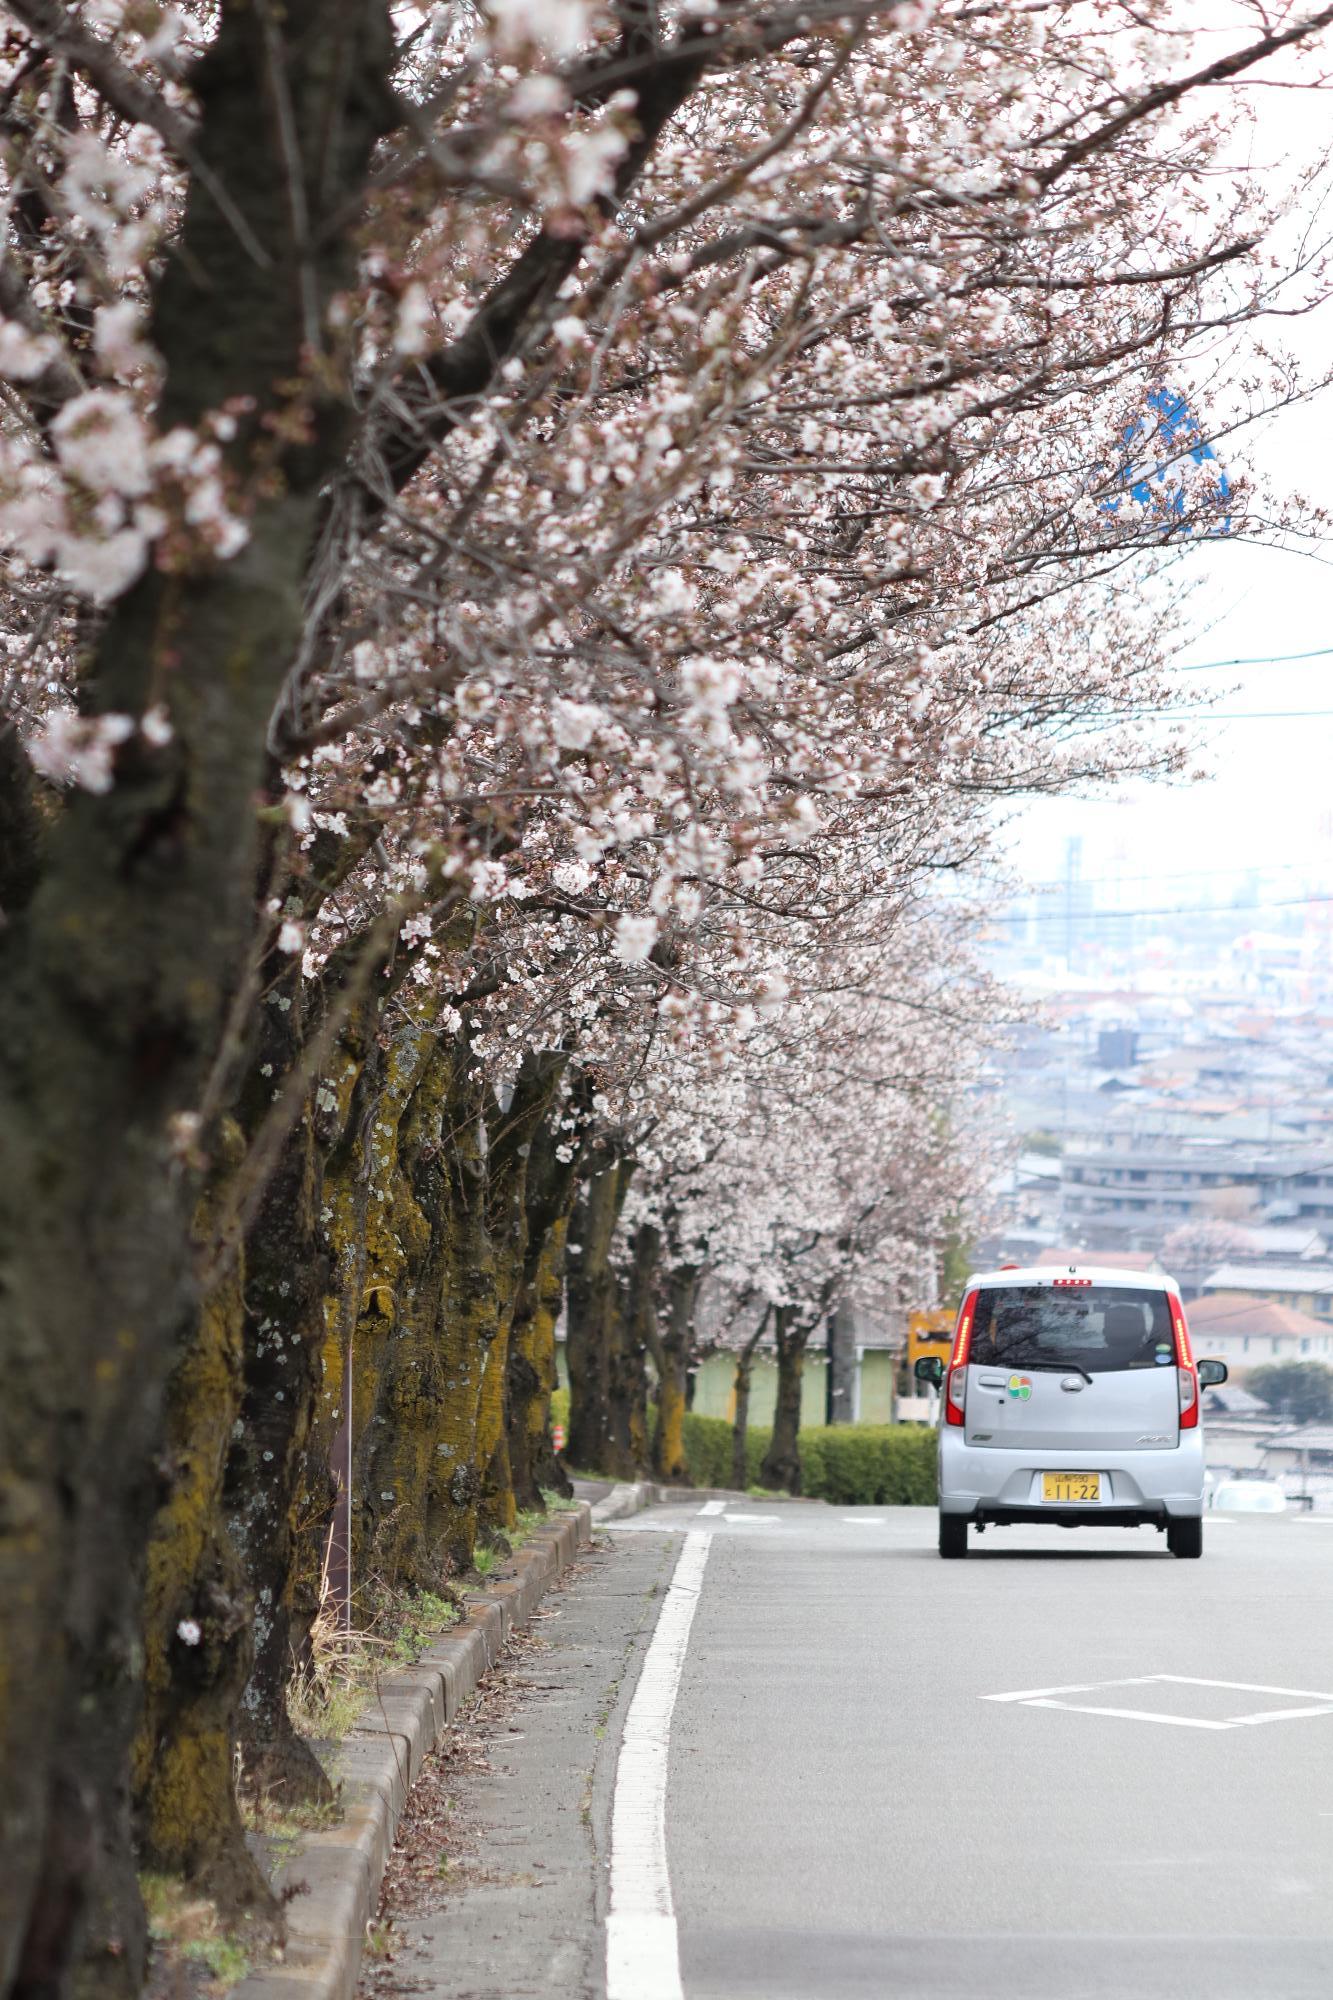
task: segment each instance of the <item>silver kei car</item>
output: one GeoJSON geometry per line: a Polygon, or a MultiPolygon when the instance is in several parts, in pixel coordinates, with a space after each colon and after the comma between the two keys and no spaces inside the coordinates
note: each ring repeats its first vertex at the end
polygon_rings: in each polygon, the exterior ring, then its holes
{"type": "Polygon", "coordinates": [[[939,1550],[942,1557],[966,1556],[969,1530],[1022,1523],[1097,1527],[1154,1525],[1177,1557],[1201,1555],[1204,1464],[1200,1409],[1201,1388],[1226,1381],[1224,1362],[1193,1359],[1183,1304],[1174,1280],[1075,1264],[1063,1270],[1012,1267],[968,1279],[949,1362],[924,1357],[915,1364],[918,1378],[939,1388],[939,1550]]]}

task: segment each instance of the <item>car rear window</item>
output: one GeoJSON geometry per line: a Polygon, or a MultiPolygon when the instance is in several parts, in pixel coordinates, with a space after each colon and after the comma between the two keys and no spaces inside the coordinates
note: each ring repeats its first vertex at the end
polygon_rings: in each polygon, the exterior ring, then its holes
{"type": "Polygon", "coordinates": [[[1079,1367],[1090,1373],[1172,1365],[1174,1345],[1168,1294],[1161,1290],[1091,1285],[1065,1288],[1043,1285],[984,1288],[978,1293],[969,1358],[974,1365],[1079,1367]]]}

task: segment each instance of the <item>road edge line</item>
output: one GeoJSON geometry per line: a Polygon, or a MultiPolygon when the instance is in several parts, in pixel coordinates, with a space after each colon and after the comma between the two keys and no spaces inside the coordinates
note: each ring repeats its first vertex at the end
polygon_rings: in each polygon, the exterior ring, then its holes
{"type": "Polygon", "coordinates": [[[650,1642],[622,1734],[612,1799],[608,1911],[606,1923],[606,2000],[683,2000],[677,1931],[666,1850],[666,1798],[671,1722],[712,1538],[711,1532],[693,1529],[688,1532],[650,1642]]]}

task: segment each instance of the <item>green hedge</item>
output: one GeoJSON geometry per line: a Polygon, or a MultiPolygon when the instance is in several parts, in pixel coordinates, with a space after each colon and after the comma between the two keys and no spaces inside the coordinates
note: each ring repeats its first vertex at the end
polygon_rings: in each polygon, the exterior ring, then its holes
{"type": "MultiPolygon", "coordinates": [[[[683,1420],[684,1450],[692,1484],[699,1487],[732,1488],[732,1426],[724,1419],[686,1413],[683,1420]]],[[[747,1430],[747,1485],[758,1485],[759,1467],[770,1440],[771,1430],[750,1426],[747,1430]]]]}
{"type": "MultiPolygon", "coordinates": [[[[802,1428],[799,1438],[805,1496],[843,1505],[936,1504],[936,1435],[933,1425],[903,1424],[892,1426],[846,1426],[802,1428]]],[[[684,1419],[684,1442],[691,1483],[699,1488],[732,1488],[732,1427],[726,1420],[687,1413],[684,1419]]],[[[759,1468],[772,1436],[769,1428],[749,1427],[747,1434],[747,1486],[759,1485],[759,1468]]],[[[552,1396],[552,1419],[568,1425],[569,1392],[561,1389],[552,1396]]]]}
{"type": "Polygon", "coordinates": [[[890,1426],[847,1425],[801,1431],[799,1439],[804,1494],[842,1505],[934,1505],[937,1498],[937,1440],[935,1427],[913,1423],[890,1426]]]}
{"type": "MultiPolygon", "coordinates": [[[[891,1426],[840,1426],[803,1429],[799,1437],[804,1495],[844,1505],[936,1504],[936,1434],[933,1426],[904,1424],[891,1426]]],[[[688,1414],[684,1421],[685,1451],[692,1481],[695,1486],[729,1488],[732,1483],[732,1431],[726,1420],[688,1414]]],[[[772,1435],[768,1429],[750,1428],[747,1433],[747,1485],[759,1484],[759,1467],[772,1435]]]]}

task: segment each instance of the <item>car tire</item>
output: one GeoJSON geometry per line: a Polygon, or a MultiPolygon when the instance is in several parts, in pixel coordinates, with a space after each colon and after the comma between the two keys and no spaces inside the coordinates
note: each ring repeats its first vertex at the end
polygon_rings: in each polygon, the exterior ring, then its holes
{"type": "Polygon", "coordinates": [[[1167,1533],[1168,1549],[1173,1556],[1184,1558],[1201,1558],[1203,1543],[1201,1517],[1186,1517],[1168,1522],[1167,1533]]]}
{"type": "Polygon", "coordinates": [[[950,1559],[965,1558],[968,1552],[968,1522],[966,1516],[940,1513],[939,1518],[939,1553],[942,1558],[950,1559]]]}

